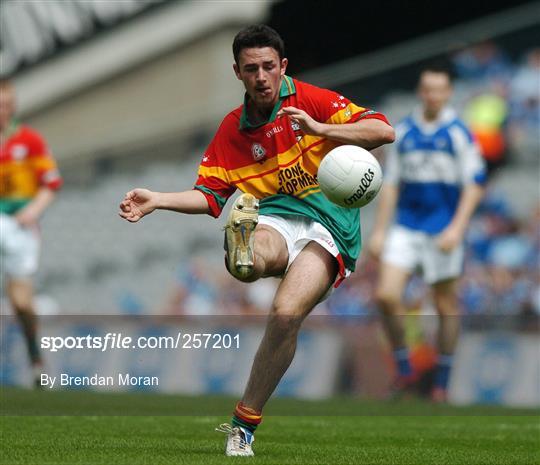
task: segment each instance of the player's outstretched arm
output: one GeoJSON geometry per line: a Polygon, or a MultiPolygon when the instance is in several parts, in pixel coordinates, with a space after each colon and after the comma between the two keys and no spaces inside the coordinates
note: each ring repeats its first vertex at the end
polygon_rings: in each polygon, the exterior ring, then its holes
{"type": "Polygon", "coordinates": [[[119,216],[130,222],[136,222],[145,216],[157,209],[168,210],[190,214],[205,214],[209,213],[209,207],[205,196],[199,190],[193,190],[176,193],[168,193],[154,192],[147,189],[137,188],[127,193],[120,205],[119,216]]]}

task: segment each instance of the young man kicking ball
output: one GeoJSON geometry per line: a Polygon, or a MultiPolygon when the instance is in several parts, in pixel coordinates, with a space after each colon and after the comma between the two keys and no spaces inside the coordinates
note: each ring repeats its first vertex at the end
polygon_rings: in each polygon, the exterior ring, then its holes
{"type": "Polygon", "coordinates": [[[185,213],[206,213],[217,217],[229,197],[239,188],[243,193],[234,204],[226,225],[226,261],[229,272],[238,279],[247,282],[270,276],[283,276],[275,296],[263,339],[257,352],[243,397],[236,407],[231,425],[222,425],[221,429],[229,434],[225,454],[233,456],[252,456],[253,432],[261,421],[263,408],[293,359],[301,323],[334,284],[347,276],[354,268],[360,246],[359,211],[344,209],[328,201],[321,192],[316,179],[318,166],[326,153],[340,144],[354,144],[369,149],[394,141],[394,132],[383,115],[356,105],[337,93],[315,87],[291,78],[285,74],[287,66],[282,38],[272,29],[263,25],[247,27],[236,35],[233,44],[234,72],[246,89],[244,103],[225,117],[204,156],[199,171],[199,177],[193,190],[179,193],[159,193],[140,188],[127,193],[120,207],[120,216],[133,223],[158,208],[185,213]]]}

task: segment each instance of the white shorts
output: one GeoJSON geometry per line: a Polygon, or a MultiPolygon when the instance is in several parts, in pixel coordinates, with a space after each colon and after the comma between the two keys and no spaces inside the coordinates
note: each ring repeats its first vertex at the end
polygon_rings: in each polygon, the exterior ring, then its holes
{"type": "Polygon", "coordinates": [[[302,216],[294,215],[284,217],[271,215],[259,215],[259,225],[267,225],[275,229],[282,235],[286,242],[289,256],[286,272],[292,263],[307,244],[311,241],[316,242],[336,258],[339,266],[339,273],[335,287],[341,283],[341,281],[350,275],[351,271],[345,268],[343,260],[338,248],[330,232],[324,226],[319,223],[302,216]]]}
{"type": "Polygon", "coordinates": [[[0,213],[0,269],[2,276],[4,273],[13,278],[24,278],[29,277],[37,271],[39,258],[40,246],[40,237],[37,228],[26,228],[19,225],[14,217],[6,214],[0,213]]]}
{"type": "Polygon", "coordinates": [[[462,243],[449,253],[442,252],[436,243],[437,236],[409,229],[395,224],[390,230],[386,240],[382,258],[384,263],[388,263],[412,272],[417,268],[420,268],[427,283],[432,284],[448,279],[457,277],[462,273],[464,258],[464,247],[462,243]]]}

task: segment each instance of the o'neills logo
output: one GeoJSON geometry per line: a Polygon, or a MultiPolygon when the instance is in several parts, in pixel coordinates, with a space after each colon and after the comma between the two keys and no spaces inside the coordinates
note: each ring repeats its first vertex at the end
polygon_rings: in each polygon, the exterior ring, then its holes
{"type": "Polygon", "coordinates": [[[357,201],[362,198],[362,197],[370,186],[372,181],[375,176],[373,169],[368,169],[362,178],[358,187],[354,194],[348,198],[343,201],[348,205],[351,205],[357,201]]]}

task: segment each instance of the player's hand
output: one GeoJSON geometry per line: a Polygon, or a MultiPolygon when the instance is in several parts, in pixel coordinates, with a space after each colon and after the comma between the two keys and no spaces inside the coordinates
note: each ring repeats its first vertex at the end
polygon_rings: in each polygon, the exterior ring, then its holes
{"type": "Polygon", "coordinates": [[[157,207],[157,196],[158,194],[147,189],[142,189],[138,188],[131,191],[126,194],[124,199],[121,203],[120,206],[119,216],[130,222],[136,222],[145,216],[153,212],[157,207]]]}
{"type": "Polygon", "coordinates": [[[286,115],[299,124],[301,130],[307,135],[320,135],[322,124],[314,120],[311,116],[304,111],[295,107],[289,106],[290,107],[285,107],[278,111],[277,117],[281,117],[286,115]]]}
{"type": "Polygon", "coordinates": [[[442,252],[449,253],[454,249],[462,242],[463,238],[463,233],[457,228],[449,226],[440,233],[436,240],[437,245],[442,252]]]}
{"type": "Polygon", "coordinates": [[[14,217],[18,224],[23,227],[28,228],[34,227],[38,223],[39,215],[34,212],[31,208],[22,208],[18,213],[14,215],[14,217]]]}
{"type": "Polygon", "coordinates": [[[379,260],[382,254],[383,248],[384,248],[385,234],[383,233],[374,232],[371,236],[367,247],[369,253],[374,259],[379,260]]]}

